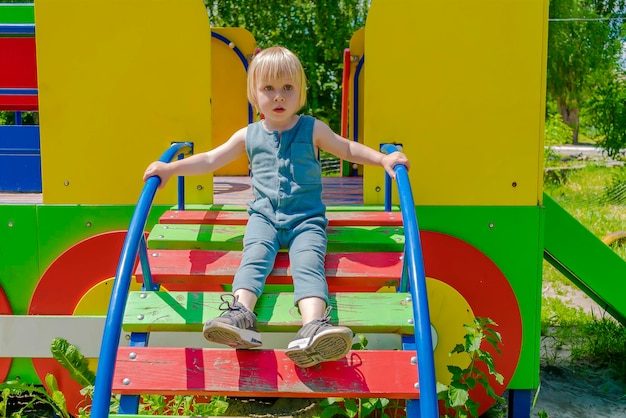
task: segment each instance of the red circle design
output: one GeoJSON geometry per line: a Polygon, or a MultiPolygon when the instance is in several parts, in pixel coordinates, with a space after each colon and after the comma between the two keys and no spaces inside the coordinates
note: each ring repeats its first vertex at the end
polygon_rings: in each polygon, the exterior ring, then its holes
{"type": "MultiPolygon", "coordinates": [[[[482,347],[494,357],[495,369],[504,376],[503,385],[498,384],[490,374],[489,380],[496,393],[502,394],[516,369],[520,356],[522,340],[522,325],[517,299],[507,279],[495,264],[483,253],[471,245],[457,238],[437,232],[421,231],[422,247],[426,276],[439,280],[451,286],[465,298],[476,317],[490,318],[498,324],[497,331],[503,336],[502,353],[498,354],[489,347],[482,347]]],[[[29,314],[71,315],[84,294],[102,280],[115,276],[119,256],[127,231],[114,231],[90,237],[76,244],[59,256],[44,273],[35,290],[29,308],[29,314]]],[[[85,399],[80,393],[80,387],[54,359],[32,359],[35,368],[43,383],[46,373],[54,372],[57,377],[60,389],[66,394],[69,409],[75,412],[85,399]]],[[[471,398],[480,403],[479,413],[484,413],[494,402],[480,387],[472,392],[471,398]]],[[[3,303],[9,304],[2,292],[0,298],[0,311],[3,303]]],[[[4,364],[0,362],[0,376],[4,364]]]]}
{"type": "MultiPolygon", "coordinates": [[[[497,353],[489,344],[484,344],[481,348],[493,356],[496,371],[505,378],[502,386],[489,374],[489,383],[499,396],[503,393],[516,369],[520,357],[522,342],[522,323],[517,299],[507,279],[497,266],[483,253],[473,246],[457,238],[437,232],[423,231],[420,234],[426,276],[442,281],[451,286],[464,297],[473,311],[475,317],[489,318],[499,325],[494,329],[502,335],[501,354],[497,353]]],[[[480,403],[479,414],[483,413],[494,404],[494,400],[488,396],[482,387],[478,386],[470,395],[473,400],[480,403]]],[[[487,373],[487,369],[480,369],[487,373]]]]}
{"type": "MultiPolygon", "coordinates": [[[[12,310],[7,297],[1,285],[0,287],[0,315],[12,315],[12,310]]],[[[5,381],[7,377],[11,367],[12,362],[12,358],[0,358],[0,382],[5,381]]]]}
{"type": "MultiPolygon", "coordinates": [[[[102,281],[115,276],[121,250],[127,231],[112,231],[90,237],[74,245],[60,255],[47,269],[40,280],[32,296],[28,312],[29,315],[72,315],[75,308],[81,299],[89,290],[102,281]]],[[[68,371],[61,366],[55,359],[45,358],[33,358],[32,362],[41,381],[45,382],[45,375],[52,372],[57,379],[60,390],[65,394],[68,408],[73,414],[77,414],[78,408],[86,403],[86,398],[80,394],[81,386],[71,378],[68,371]]],[[[99,334],[93,338],[102,338],[99,334]]]]}

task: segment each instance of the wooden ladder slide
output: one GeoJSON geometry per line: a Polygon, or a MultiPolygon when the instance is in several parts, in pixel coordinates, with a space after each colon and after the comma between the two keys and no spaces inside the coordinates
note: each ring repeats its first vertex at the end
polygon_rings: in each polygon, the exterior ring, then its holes
{"type": "MultiPolygon", "coordinates": [[[[417,363],[415,351],[402,351],[398,339],[398,349],[351,350],[344,359],[322,363],[306,369],[295,366],[284,354],[284,349],[235,350],[228,348],[161,346],[132,346],[119,348],[113,382],[113,393],[128,395],[152,394],[175,395],[221,395],[241,397],[286,397],[309,398],[332,397],[383,397],[391,399],[419,399],[417,363]]],[[[236,270],[241,260],[242,242],[247,214],[243,208],[225,211],[223,207],[199,206],[191,210],[166,212],[148,236],[148,252],[152,280],[161,286],[161,291],[138,291],[129,293],[122,329],[132,333],[185,332],[201,333],[204,322],[219,315],[220,295],[229,291],[236,270]]],[[[353,332],[412,336],[414,331],[411,294],[394,292],[402,276],[404,239],[400,212],[369,211],[359,207],[329,208],[328,247],[326,270],[329,286],[332,323],[349,327],[353,332]]],[[[274,332],[295,333],[301,326],[301,318],[294,304],[288,254],[281,252],[255,309],[259,329],[265,340],[274,332]]],[[[136,272],[137,281],[143,281],[144,273],[139,266],[136,272]]]]}

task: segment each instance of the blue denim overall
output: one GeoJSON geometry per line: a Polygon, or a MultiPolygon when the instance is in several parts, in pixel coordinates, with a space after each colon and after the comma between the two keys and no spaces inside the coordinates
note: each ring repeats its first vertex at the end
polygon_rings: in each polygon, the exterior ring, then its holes
{"type": "Polygon", "coordinates": [[[276,255],[280,249],[288,249],[294,286],[294,303],[305,297],[318,297],[328,302],[328,288],[325,276],[324,263],[327,245],[325,207],[321,198],[322,191],[321,168],[313,143],[313,129],[315,118],[308,116],[301,116],[294,127],[281,133],[266,131],[261,122],[249,125],[247,131],[246,148],[251,167],[252,184],[255,200],[249,203],[249,219],[244,236],[242,261],[233,281],[233,291],[244,288],[251,291],[259,297],[262,293],[266,279],[273,267],[276,255]]]}

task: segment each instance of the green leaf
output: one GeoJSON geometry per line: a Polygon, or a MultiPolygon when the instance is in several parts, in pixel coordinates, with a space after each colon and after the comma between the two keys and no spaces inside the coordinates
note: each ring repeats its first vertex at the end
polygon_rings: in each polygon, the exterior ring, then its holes
{"type": "Polygon", "coordinates": [[[59,390],[56,378],[53,374],[48,373],[45,377],[45,381],[49,391],[53,393],[59,390]]]}
{"type": "Polygon", "coordinates": [[[222,416],[226,411],[229,405],[229,404],[224,398],[226,397],[219,397],[217,396],[212,398],[212,401],[209,403],[200,403],[193,406],[193,415],[198,416],[222,416]]]}
{"type": "Polygon", "coordinates": [[[354,417],[358,415],[358,406],[355,400],[353,399],[345,399],[344,402],[345,409],[348,417],[354,417]]]}
{"type": "Polygon", "coordinates": [[[473,353],[479,350],[480,350],[480,346],[482,339],[480,335],[472,334],[466,334],[465,337],[465,351],[469,353],[473,353]]]}
{"type": "Polygon", "coordinates": [[[463,373],[463,369],[455,365],[448,365],[447,367],[448,371],[452,374],[452,379],[454,380],[458,380],[463,373]]]}
{"type": "Polygon", "coordinates": [[[64,417],[70,417],[69,411],[67,409],[66,401],[65,397],[63,393],[59,391],[54,391],[52,394],[52,400],[64,417]]]}
{"type": "Polygon", "coordinates": [[[494,372],[493,375],[494,375],[497,382],[502,385],[503,383],[503,375],[499,374],[501,373],[494,372]]]}
{"type": "Polygon", "coordinates": [[[323,408],[320,414],[320,418],[332,418],[336,416],[348,416],[344,408],[337,404],[333,404],[323,408]]]}
{"type": "Polygon", "coordinates": [[[448,386],[442,383],[438,382],[436,382],[436,389],[437,393],[440,393],[448,390],[448,386]]]}
{"type": "Polygon", "coordinates": [[[467,409],[470,416],[474,417],[478,417],[478,409],[480,404],[479,403],[472,400],[473,399],[468,399],[465,405],[467,409]]]}
{"type": "Polygon", "coordinates": [[[376,409],[377,405],[377,400],[373,398],[371,399],[361,401],[361,405],[360,416],[366,417],[369,415],[376,409]]]}
{"type": "Polygon", "coordinates": [[[83,387],[93,385],[95,384],[95,375],[89,368],[88,361],[80,352],[77,347],[71,344],[67,340],[60,338],[55,338],[51,344],[51,351],[53,356],[65,369],[69,371],[71,377],[83,387]]]}
{"type": "Polygon", "coordinates": [[[465,404],[469,398],[469,394],[467,390],[452,386],[451,386],[448,391],[449,396],[448,400],[451,407],[456,407],[465,405],[465,404]]]}
{"type": "Polygon", "coordinates": [[[352,345],[352,349],[355,350],[366,350],[368,344],[368,340],[364,334],[360,333],[356,335],[357,338],[357,342],[352,345]]]}
{"type": "Polygon", "coordinates": [[[490,335],[487,335],[486,334],[485,339],[496,351],[499,355],[501,352],[501,351],[498,345],[500,342],[501,341],[497,339],[490,335]]]}
{"type": "Polygon", "coordinates": [[[451,350],[450,354],[461,353],[465,352],[465,346],[462,344],[456,344],[452,351],[451,350]]]}
{"type": "Polygon", "coordinates": [[[320,402],[320,406],[324,407],[332,405],[338,402],[343,402],[344,400],[344,398],[340,397],[330,397],[325,399],[324,399],[320,402]]]}

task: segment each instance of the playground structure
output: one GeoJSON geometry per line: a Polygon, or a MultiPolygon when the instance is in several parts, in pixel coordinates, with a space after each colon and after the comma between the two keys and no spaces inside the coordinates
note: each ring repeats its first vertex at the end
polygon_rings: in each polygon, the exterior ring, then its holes
{"type": "MultiPolygon", "coordinates": [[[[539,385],[539,322],[542,258],[548,259],[618,320],[625,321],[624,284],[615,280],[626,272],[625,262],[542,193],[543,124],[547,14],[547,0],[466,5],[462,2],[373,1],[366,27],[355,34],[350,44],[351,113],[349,133],[358,140],[377,149],[382,143],[400,143],[413,164],[409,176],[422,235],[431,320],[438,339],[434,352],[436,366],[445,369],[451,347],[462,338],[462,325],[476,316],[493,318],[503,338],[503,356],[496,356],[496,369],[505,376],[505,386],[495,388],[499,393],[509,388],[514,416],[523,416],[530,406],[530,391],[539,385]],[[512,130],[503,100],[514,101],[521,123],[512,130]],[[433,16],[445,15],[448,24],[445,32],[433,16]]],[[[192,141],[197,152],[213,147],[252,118],[245,96],[245,62],[255,49],[254,39],[243,29],[210,28],[201,1],[160,1],[148,10],[138,1],[113,1],[107,9],[65,0],[39,0],[28,22],[28,6],[1,6],[26,8],[24,26],[36,24],[38,106],[40,116],[43,205],[0,205],[0,333],[0,381],[17,377],[38,383],[48,371],[61,376],[60,383],[69,395],[78,389],[48,352],[53,337],[65,337],[89,357],[98,358],[105,315],[123,242],[142,187],[141,175],[145,166],[175,141],[192,141]],[[133,119],[125,117],[131,107],[133,119]]],[[[363,168],[363,206],[352,211],[373,210],[386,202],[382,168],[363,168]]],[[[156,244],[161,218],[177,199],[174,183],[158,193],[146,224],[151,249],[156,244]]],[[[212,176],[188,179],[185,186],[186,204],[208,205],[213,202],[212,176]]],[[[222,174],[246,174],[245,160],[228,167],[222,174]]],[[[201,337],[187,347],[204,347],[201,337]]],[[[373,231],[361,238],[379,240],[373,231]]],[[[11,110],[33,110],[15,104],[11,110]]],[[[446,377],[437,369],[438,381],[446,377]]]]}

